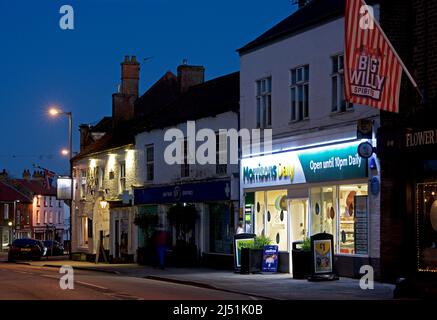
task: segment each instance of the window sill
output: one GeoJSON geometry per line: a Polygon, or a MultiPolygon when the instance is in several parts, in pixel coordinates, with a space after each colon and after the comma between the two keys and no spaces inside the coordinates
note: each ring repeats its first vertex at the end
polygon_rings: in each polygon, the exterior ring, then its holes
{"type": "Polygon", "coordinates": [[[340,116],[346,114],[352,113],[356,110],[353,108],[349,109],[348,109],[344,111],[331,111],[330,115],[331,117],[340,116]]]}
{"type": "Polygon", "coordinates": [[[309,122],[310,118],[305,118],[301,120],[291,120],[289,121],[289,125],[293,125],[303,123],[309,122]]]}

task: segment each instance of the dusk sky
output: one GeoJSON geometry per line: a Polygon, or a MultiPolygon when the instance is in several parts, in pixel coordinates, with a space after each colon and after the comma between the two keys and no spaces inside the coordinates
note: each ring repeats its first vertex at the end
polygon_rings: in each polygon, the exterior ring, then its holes
{"type": "Polygon", "coordinates": [[[0,29],[1,35],[0,68],[2,72],[0,90],[0,146],[0,170],[4,168],[12,175],[20,176],[24,168],[33,170],[32,163],[50,169],[59,174],[68,174],[68,159],[59,153],[62,148],[68,148],[68,122],[66,116],[55,119],[49,117],[46,111],[53,104],[73,113],[73,152],[79,150],[78,125],[82,123],[95,124],[101,117],[111,115],[111,97],[120,82],[120,63],[125,55],[135,55],[141,63],[145,57],[154,57],[141,65],[140,95],[168,69],[176,73],[176,68],[184,58],[191,64],[197,64],[206,66],[206,78],[210,79],[239,69],[239,58],[235,50],[250,41],[295,10],[291,0],[223,0],[219,1],[193,0],[180,1],[172,0],[105,0],[59,1],[51,0],[13,1],[1,0],[0,5],[0,29]],[[75,20],[75,30],[61,30],[59,26],[60,6],[68,4],[74,8],[75,20]]]}

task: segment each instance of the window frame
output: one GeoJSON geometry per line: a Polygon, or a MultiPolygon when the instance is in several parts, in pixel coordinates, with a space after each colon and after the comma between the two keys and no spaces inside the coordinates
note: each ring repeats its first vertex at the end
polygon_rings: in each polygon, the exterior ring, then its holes
{"type": "Polygon", "coordinates": [[[119,180],[119,187],[120,193],[122,193],[127,190],[126,181],[126,162],[124,161],[120,161],[119,164],[119,175],[118,173],[119,180]]]}
{"type": "Polygon", "coordinates": [[[344,53],[338,53],[330,57],[331,67],[330,81],[331,91],[331,114],[338,114],[355,110],[354,109],[354,104],[350,103],[345,100],[344,83],[344,53]],[[334,96],[334,83],[336,84],[335,97],[334,96]],[[337,103],[334,106],[334,100],[337,103]]]}
{"type": "Polygon", "coordinates": [[[264,128],[272,128],[272,85],[273,83],[272,76],[268,76],[263,78],[256,80],[255,84],[256,102],[256,127],[261,129],[264,128]]]}
{"type": "Polygon", "coordinates": [[[154,181],[154,172],[155,166],[154,168],[155,156],[155,150],[153,142],[152,144],[149,144],[145,145],[145,152],[146,172],[146,181],[150,182],[154,181]],[[150,161],[149,156],[151,152],[152,154],[152,158],[150,161]],[[151,170],[150,172],[148,171],[151,170]]]}
{"type": "Polygon", "coordinates": [[[289,87],[289,93],[290,101],[289,99],[290,113],[290,122],[294,123],[307,120],[309,119],[310,100],[310,78],[310,64],[304,64],[291,69],[290,68],[289,87]],[[300,106],[300,100],[302,100],[302,109],[300,106]],[[302,99],[300,99],[300,94],[302,94],[302,99]],[[302,77],[298,78],[299,73],[302,77]]]}

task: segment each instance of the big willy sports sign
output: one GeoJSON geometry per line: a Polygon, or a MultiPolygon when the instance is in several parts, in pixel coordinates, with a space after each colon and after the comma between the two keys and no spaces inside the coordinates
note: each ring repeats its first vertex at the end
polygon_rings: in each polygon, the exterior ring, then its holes
{"type": "Polygon", "coordinates": [[[374,17],[372,7],[366,5],[363,0],[346,0],[345,29],[345,92],[346,100],[352,103],[371,106],[386,111],[399,113],[399,96],[402,73],[403,69],[417,89],[417,84],[416,84],[383,31],[381,27],[374,17]]]}

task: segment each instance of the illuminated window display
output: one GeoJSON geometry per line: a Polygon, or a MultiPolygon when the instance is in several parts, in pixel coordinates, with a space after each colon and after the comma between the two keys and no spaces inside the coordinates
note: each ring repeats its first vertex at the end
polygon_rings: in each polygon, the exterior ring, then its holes
{"type": "Polygon", "coordinates": [[[336,224],[337,218],[336,193],[336,187],[332,186],[327,187],[318,187],[310,189],[311,215],[311,235],[324,232],[334,235],[334,244],[336,241],[336,224]]]}
{"type": "Polygon", "coordinates": [[[361,246],[360,252],[356,252],[356,248],[359,243],[355,241],[358,233],[360,233],[358,241],[362,242],[364,241],[367,248],[367,235],[363,233],[367,233],[367,211],[364,215],[361,209],[357,213],[357,197],[364,197],[363,200],[367,201],[368,189],[366,184],[360,185],[345,185],[339,187],[339,205],[340,213],[339,236],[339,252],[345,254],[356,254],[354,253],[367,254],[368,249],[361,246]]]}
{"type": "Polygon", "coordinates": [[[288,250],[287,239],[287,226],[288,222],[287,201],[286,197],[287,193],[286,190],[281,190],[277,191],[267,191],[267,229],[266,236],[272,240],[272,244],[278,245],[280,251],[284,251],[288,250]]]}
{"type": "Polygon", "coordinates": [[[260,235],[265,235],[265,224],[264,220],[265,210],[265,192],[261,191],[263,192],[256,192],[255,195],[255,234],[260,235]]]}

